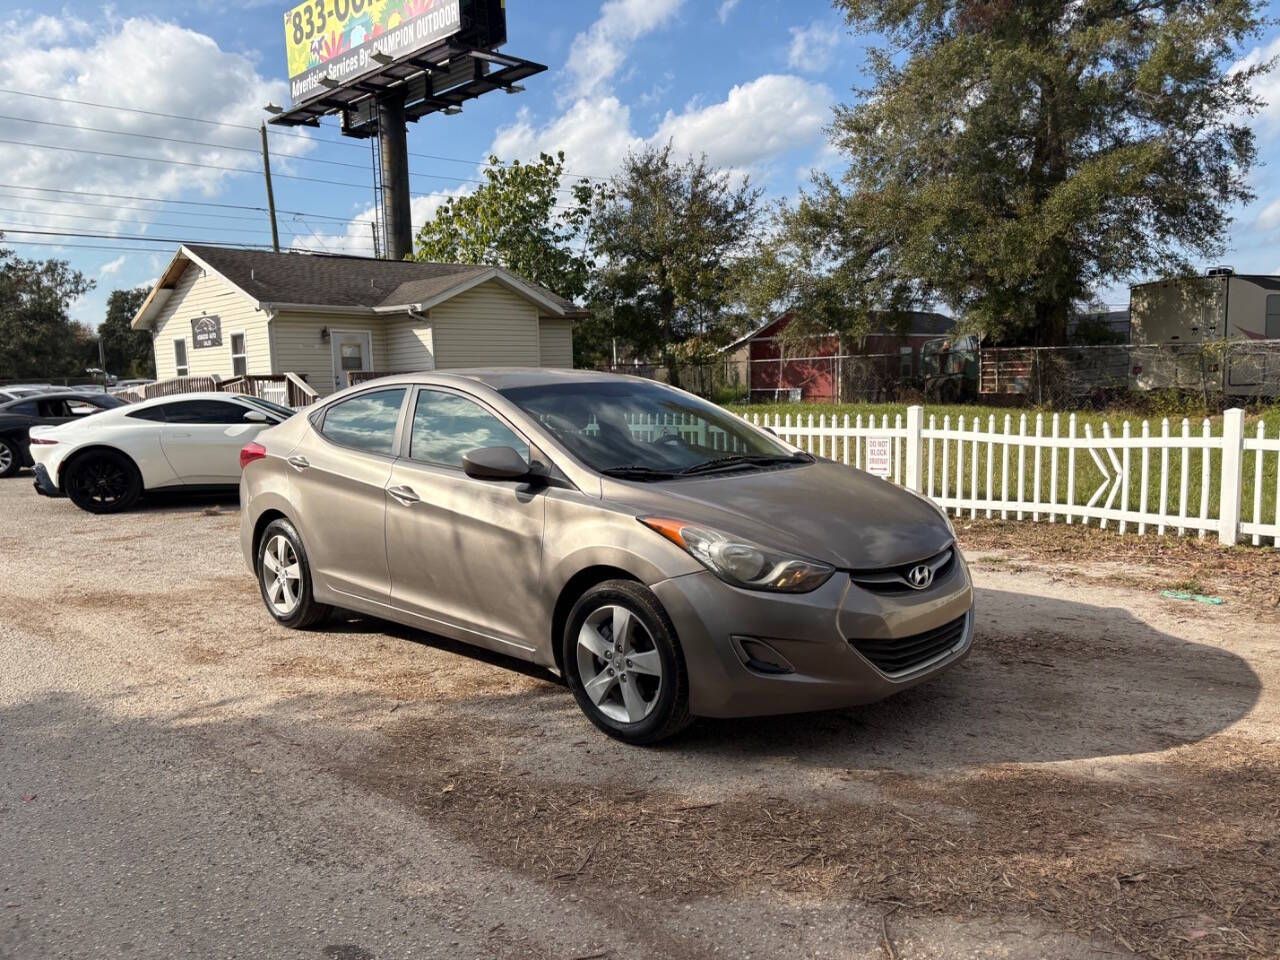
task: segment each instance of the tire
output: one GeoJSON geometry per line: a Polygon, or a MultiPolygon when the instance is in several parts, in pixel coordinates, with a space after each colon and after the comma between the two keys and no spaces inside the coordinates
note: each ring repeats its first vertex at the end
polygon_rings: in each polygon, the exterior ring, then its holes
{"type": "Polygon", "coordinates": [[[587,591],[572,609],[560,644],[565,678],[583,712],[603,733],[630,745],[653,745],[682,731],[693,721],[689,712],[687,668],[673,624],[655,595],[646,586],[630,581],[618,580],[604,582],[587,591]],[[620,645],[613,628],[620,623],[624,632],[620,645]]]}
{"type": "Polygon", "coordinates": [[[278,623],[291,629],[308,629],[327,619],[332,611],[330,606],[315,602],[308,558],[300,536],[292,523],[284,519],[277,519],[268,525],[258,545],[256,570],[261,594],[267,610],[278,623]],[[280,576],[281,571],[296,571],[296,575],[280,576]]]}
{"type": "Polygon", "coordinates": [[[0,437],[0,478],[10,477],[18,473],[22,466],[23,460],[20,447],[10,437],[0,437]]]}
{"type": "Polygon", "coordinates": [[[136,504],[143,492],[142,480],[136,466],[127,456],[111,450],[97,450],[78,456],[64,467],[62,486],[72,502],[83,510],[97,514],[109,514],[128,510],[136,504]]]}

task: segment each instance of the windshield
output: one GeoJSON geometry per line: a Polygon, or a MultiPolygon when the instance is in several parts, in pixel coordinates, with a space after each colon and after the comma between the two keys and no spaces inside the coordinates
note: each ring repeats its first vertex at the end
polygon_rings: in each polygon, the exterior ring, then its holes
{"type": "Polygon", "coordinates": [[[678,392],[660,384],[629,381],[554,384],[503,390],[502,394],[552,432],[577,459],[599,472],[627,474],[642,478],[643,472],[652,471],[657,479],[716,464],[746,468],[773,461],[788,462],[797,456],[780,442],[757,431],[719,407],[678,392]]]}
{"type": "Polygon", "coordinates": [[[292,409],[270,401],[247,395],[239,395],[241,399],[279,417],[284,421],[290,418],[297,412],[292,409]]]}

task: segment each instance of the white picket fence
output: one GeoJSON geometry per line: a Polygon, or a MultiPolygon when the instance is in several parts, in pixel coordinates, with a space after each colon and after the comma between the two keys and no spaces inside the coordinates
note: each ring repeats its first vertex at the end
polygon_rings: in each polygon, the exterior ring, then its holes
{"type": "Polygon", "coordinates": [[[889,441],[888,480],[925,494],[954,515],[1114,526],[1121,532],[1215,535],[1224,543],[1280,544],[1280,435],[1268,437],[1261,422],[1252,436],[1246,436],[1243,410],[1227,410],[1220,434],[1205,419],[1197,431],[1186,418],[1175,432],[1167,418],[1155,429],[1145,420],[1136,430],[1125,420],[1117,434],[1107,422],[1097,434],[1089,422],[1080,427],[1076,415],[1043,415],[996,418],[937,417],[916,406],[893,418],[807,417],[746,415],[747,421],[770,430],[795,447],[860,468],[868,464],[868,440],[889,441]]]}

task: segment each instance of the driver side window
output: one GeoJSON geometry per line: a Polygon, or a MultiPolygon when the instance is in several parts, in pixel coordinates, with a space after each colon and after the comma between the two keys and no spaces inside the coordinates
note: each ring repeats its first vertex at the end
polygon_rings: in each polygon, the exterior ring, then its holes
{"type": "Polygon", "coordinates": [[[464,454],[472,450],[489,447],[506,446],[514,449],[527,461],[531,458],[529,445],[496,417],[475,402],[454,394],[432,390],[422,390],[419,394],[414,415],[411,439],[410,458],[415,461],[461,469],[464,454]]]}

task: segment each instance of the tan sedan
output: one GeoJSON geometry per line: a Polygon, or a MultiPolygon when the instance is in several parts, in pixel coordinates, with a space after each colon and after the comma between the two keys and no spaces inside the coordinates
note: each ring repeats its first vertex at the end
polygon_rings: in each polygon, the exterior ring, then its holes
{"type": "Polygon", "coordinates": [[[392,377],[346,391],[262,434],[242,452],[242,544],[269,613],[287,627],[315,627],[334,606],[392,620],[543,665],[563,676],[586,715],[605,733],[630,743],[654,743],[684,728],[695,716],[732,717],[830,709],[876,701],[957,665],[969,652],[973,628],[972,584],[947,517],[926,499],[849,467],[803,454],[708,402],[651,381],[582,372],[508,369],[392,377]]]}

